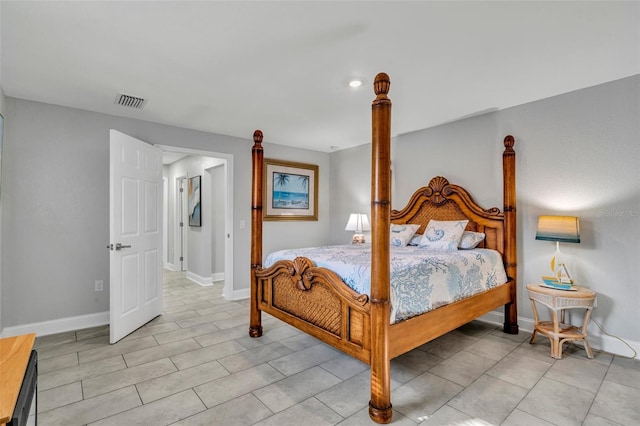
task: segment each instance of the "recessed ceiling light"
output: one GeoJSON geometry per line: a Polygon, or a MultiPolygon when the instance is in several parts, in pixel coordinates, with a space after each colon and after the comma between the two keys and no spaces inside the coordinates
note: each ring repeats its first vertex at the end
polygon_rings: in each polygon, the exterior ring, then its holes
{"type": "Polygon", "coordinates": [[[348,83],[350,87],[355,88],[360,87],[362,85],[362,81],[360,80],[352,80],[348,83]]]}

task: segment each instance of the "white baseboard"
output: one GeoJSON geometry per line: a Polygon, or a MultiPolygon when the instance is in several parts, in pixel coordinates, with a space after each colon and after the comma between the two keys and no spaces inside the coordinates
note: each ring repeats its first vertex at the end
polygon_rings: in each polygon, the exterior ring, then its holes
{"type": "Polygon", "coordinates": [[[223,272],[219,272],[221,273],[213,273],[211,277],[211,278],[213,282],[220,281],[224,281],[225,277],[225,273],[223,272]]]}
{"type": "Polygon", "coordinates": [[[223,297],[228,300],[234,300],[232,301],[247,299],[250,297],[250,290],[251,289],[247,288],[246,289],[236,290],[232,291],[231,294],[229,294],[223,293],[223,297]]]}
{"type": "Polygon", "coordinates": [[[32,333],[36,333],[37,336],[42,336],[77,330],[109,324],[109,311],[59,319],[9,327],[5,327],[2,331],[2,337],[8,337],[32,333]]]}
{"type": "Polygon", "coordinates": [[[163,266],[163,268],[173,272],[178,272],[180,269],[175,265],[171,263],[165,262],[163,266]]]}
{"type": "Polygon", "coordinates": [[[207,277],[203,277],[196,274],[190,271],[186,271],[186,278],[200,285],[201,286],[210,286],[214,283],[211,276],[207,277]]]}
{"type": "MultiPolygon", "coordinates": [[[[592,321],[588,327],[588,341],[592,349],[603,351],[612,354],[631,358],[634,354],[631,348],[636,351],[636,358],[640,357],[640,342],[625,340],[628,346],[617,338],[602,333],[598,327],[592,321]]],[[[493,311],[478,318],[478,320],[484,322],[502,326],[504,322],[504,313],[493,311]]],[[[519,332],[532,333],[534,326],[534,320],[529,318],[518,317],[519,332]]]]}

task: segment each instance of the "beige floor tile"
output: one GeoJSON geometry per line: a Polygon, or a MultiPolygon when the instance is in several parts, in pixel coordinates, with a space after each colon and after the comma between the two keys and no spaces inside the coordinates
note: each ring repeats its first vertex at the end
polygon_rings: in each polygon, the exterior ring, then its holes
{"type": "Polygon", "coordinates": [[[368,369],[367,370],[335,385],[317,394],[316,398],[343,417],[349,417],[368,405],[371,396],[370,391],[370,373],[368,369]]]}
{"type": "Polygon", "coordinates": [[[38,418],[38,426],[69,426],[84,425],[128,410],[142,404],[134,387],[132,386],[112,392],[66,405],[43,413],[38,418]]]}
{"type": "MultiPolygon", "coordinates": [[[[359,411],[345,420],[338,425],[341,426],[356,426],[373,425],[377,424],[370,419],[368,408],[366,408],[359,411]]],[[[392,415],[392,420],[391,424],[394,426],[412,426],[418,424],[399,413],[395,410],[392,415]]]]}
{"type": "Polygon", "coordinates": [[[328,371],[343,380],[346,380],[364,371],[370,370],[368,365],[352,357],[342,353],[340,356],[332,359],[324,363],[320,364],[320,367],[328,371]]]}
{"type": "Polygon", "coordinates": [[[43,374],[66,368],[73,367],[78,365],[78,356],[76,352],[45,359],[38,359],[38,370],[39,374],[43,374]]]}
{"type": "Polygon", "coordinates": [[[392,392],[392,403],[395,409],[411,420],[418,422],[422,419],[433,414],[456,395],[462,391],[463,387],[455,383],[437,376],[429,372],[427,372],[400,386],[392,392]]]}
{"type": "Polygon", "coordinates": [[[447,358],[472,344],[478,340],[477,338],[467,336],[456,331],[452,332],[433,340],[419,347],[420,350],[423,350],[443,358],[447,358]]]}
{"type": "Polygon", "coordinates": [[[219,361],[226,369],[233,373],[271,361],[290,354],[292,351],[279,343],[278,342],[258,347],[252,350],[237,351],[238,353],[222,358],[219,361]]]}
{"type": "Polygon", "coordinates": [[[463,386],[467,386],[472,383],[494,365],[496,361],[488,358],[465,351],[460,351],[433,367],[429,371],[441,377],[463,386]]]}
{"type": "Polygon", "coordinates": [[[517,408],[527,413],[542,419],[553,424],[560,425],[580,425],[585,418],[594,399],[595,394],[591,392],[560,382],[543,377],[526,396],[520,403],[517,408]],[[562,404],[557,403],[562,400],[562,404]],[[570,411],[566,407],[571,407],[570,411]]]}
{"type": "MultiPolygon", "coordinates": [[[[419,425],[424,426],[433,426],[470,425],[468,426],[474,425],[477,420],[466,414],[447,405],[443,405],[436,411],[430,415],[418,417],[419,425]]],[[[481,424],[477,425],[481,426],[481,424]]]]}
{"type": "Polygon", "coordinates": [[[76,342],[76,336],[75,331],[70,331],[68,332],[60,333],[44,336],[37,336],[37,337],[34,343],[34,349],[41,351],[46,348],[49,348],[53,346],[57,346],[62,344],[76,342]]]}
{"type": "Polygon", "coordinates": [[[640,425],[640,389],[605,380],[603,383],[590,411],[590,414],[624,425],[640,425]]]}
{"type": "Polygon", "coordinates": [[[76,337],[77,341],[85,340],[90,339],[101,336],[108,336],[110,331],[108,323],[105,325],[99,326],[80,330],[76,331],[76,337]]]}
{"type": "Polygon", "coordinates": [[[344,419],[342,417],[315,398],[310,398],[268,418],[255,424],[255,426],[300,426],[302,422],[306,426],[328,426],[335,425],[344,419]]]}
{"type": "Polygon", "coordinates": [[[553,424],[539,418],[523,411],[516,409],[509,415],[501,425],[502,426],[554,426],[553,424]]]}
{"type": "Polygon", "coordinates": [[[150,379],[166,375],[177,370],[174,364],[167,358],[121,370],[91,378],[82,381],[83,390],[85,398],[90,398],[94,396],[110,392],[117,389],[130,386],[150,379]]]}
{"type": "Polygon", "coordinates": [[[81,364],[95,361],[117,355],[121,355],[151,347],[157,346],[158,344],[152,336],[142,338],[129,341],[121,341],[110,346],[108,337],[104,340],[102,345],[96,346],[91,349],[79,351],[79,361],[81,364]]]}
{"type": "Polygon", "coordinates": [[[595,393],[600,386],[607,372],[608,367],[605,365],[585,358],[585,359],[569,356],[555,362],[545,375],[546,378],[555,380],[595,393]]]}
{"type": "Polygon", "coordinates": [[[491,376],[526,389],[531,389],[545,374],[551,366],[551,364],[531,358],[524,357],[511,353],[488,370],[487,374],[491,376]]]}
{"type": "Polygon", "coordinates": [[[190,389],[174,395],[169,396],[163,399],[140,406],[127,411],[90,424],[92,426],[120,426],[124,425],[157,426],[163,426],[172,424],[177,421],[184,419],[207,409],[192,389],[190,389]]]}
{"type": "Polygon", "coordinates": [[[38,389],[41,391],[68,384],[93,377],[126,368],[126,365],[121,355],[117,355],[111,357],[88,363],[82,364],[72,367],[66,368],[43,374],[39,374],[38,379],[38,389]]]}
{"type": "Polygon", "coordinates": [[[37,411],[40,413],[54,409],[83,399],[83,395],[81,381],[72,383],[47,390],[38,392],[37,411]]]}
{"type": "Polygon", "coordinates": [[[173,356],[202,348],[196,341],[191,338],[180,341],[154,346],[136,351],[132,351],[123,355],[128,367],[134,366],[173,356]]]}
{"type": "Polygon", "coordinates": [[[287,376],[293,375],[332,359],[339,357],[342,353],[323,343],[321,343],[314,346],[294,352],[276,359],[269,362],[269,364],[287,376]]]}
{"type": "Polygon", "coordinates": [[[213,425],[236,426],[242,426],[251,425],[272,415],[272,412],[266,407],[252,394],[247,394],[190,417],[175,424],[177,426],[209,426],[213,425]]]}
{"type": "Polygon", "coordinates": [[[526,389],[503,381],[487,375],[484,375],[467,387],[451,400],[448,404],[454,408],[467,414],[474,418],[480,418],[492,424],[499,424],[508,417],[508,416],[527,393],[526,389]]]}
{"type": "Polygon", "coordinates": [[[265,387],[286,377],[266,363],[259,366],[251,368],[193,388],[207,407],[212,407],[243,395],[265,387]]]}
{"type": "Polygon", "coordinates": [[[229,328],[231,329],[222,330],[212,333],[195,337],[193,338],[203,347],[205,347],[220,343],[231,340],[237,339],[248,335],[248,328],[244,326],[238,326],[240,327],[229,328]]]}
{"type": "Polygon", "coordinates": [[[520,344],[511,340],[494,337],[489,335],[475,342],[464,349],[469,352],[497,361],[501,360],[516,348],[520,344]]]}
{"type": "Polygon", "coordinates": [[[611,364],[606,376],[605,379],[609,381],[640,389],[640,360],[627,359],[616,357],[611,364]]]}
{"type": "Polygon", "coordinates": [[[219,330],[216,326],[210,323],[203,323],[205,324],[200,324],[187,328],[178,329],[162,333],[154,333],[154,337],[159,344],[162,345],[175,342],[202,335],[215,332],[219,330]]]}
{"type": "Polygon", "coordinates": [[[231,340],[203,348],[196,349],[191,351],[172,356],[171,359],[180,370],[186,369],[201,364],[216,360],[219,360],[230,355],[245,351],[244,347],[236,342],[231,340]]]}
{"type": "Polygon", "coordinates": [[[217,361],[213,361],[184,370],[177,371],[169,374],[142,382],[137,384],[136,387],[142,400],[145,404],[202,384],[207,383],[222,377],[229,375],[229,372],[220,365],[217,361]]]}
{"type": "Polygon", "coordinates": [[[310,369],[284,379],[253,392],[269,409],[275,413],[283,410],[339,383],[341,380],[325,370],[318,367],[314,367],[310,369]]]}

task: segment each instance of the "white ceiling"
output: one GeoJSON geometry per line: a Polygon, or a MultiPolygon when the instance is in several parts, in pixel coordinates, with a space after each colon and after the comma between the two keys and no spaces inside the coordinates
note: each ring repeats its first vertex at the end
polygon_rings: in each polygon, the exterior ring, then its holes
{"type": "Polygon", "coordinates": [[[517,105],[640,73],[640,2],[537,2],[317,1],[201,2],[142,1],[100,2],[78,1],[65,2],[1,1],[1,82],[5,95],[250,139],[255,128],[264,130],[265,141],[330,152],[370,141],[370,104],[374,96],[371,86],[374,75],[382,70],[390,75],[394,135],[402,134],[494,110],[517,105]],[[126,109],[113,103],[118,92],[148,99],[143,110],[126,109]],[[355,76],[366,80],[360,89],[350,89],[346,83],[355,76]]]}

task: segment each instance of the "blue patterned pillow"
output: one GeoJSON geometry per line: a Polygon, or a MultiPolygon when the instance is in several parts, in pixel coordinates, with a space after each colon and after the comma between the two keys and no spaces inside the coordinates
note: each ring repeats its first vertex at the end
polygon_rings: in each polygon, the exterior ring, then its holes
{"type": "Polygon", "coordinates": [[[390,237],[390,243],[392,246],[403,247],[407,245],[413,236],[420,226],[413,224],[391,224],[390,237]]]}
{"type": "Polygon", "coordinates": [[[458,248],[463,249],[472,249],[478,246],[479,243],[485,239],[485,233],[476,232],[468,231],[464,231],[464,232],[459,243],[458,248]]]}
{"type": "Polygon", "coordinates": [[[419,247],[429,249],[447,251],[457,251],[459,243],[463,234],[465,228],[469,220],[453,221],[444,221],[430,220],[419,244],[419,247]]]}

